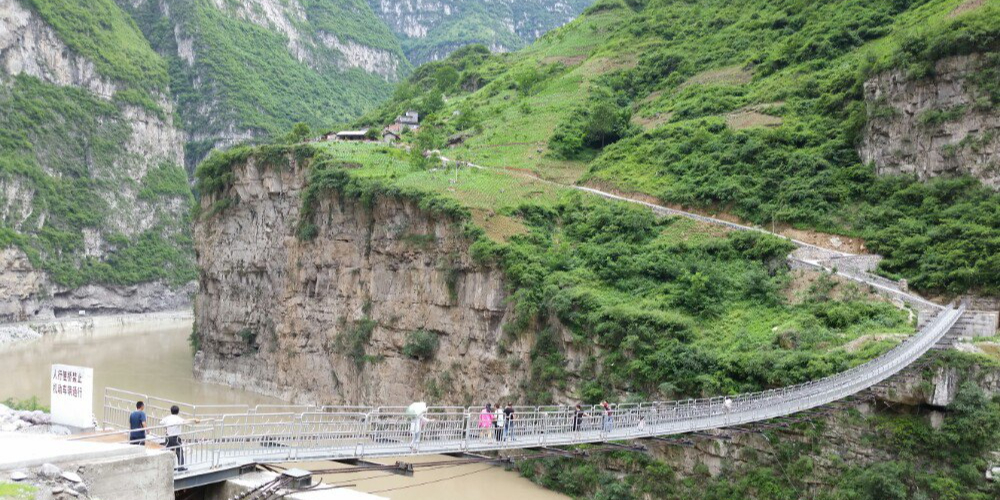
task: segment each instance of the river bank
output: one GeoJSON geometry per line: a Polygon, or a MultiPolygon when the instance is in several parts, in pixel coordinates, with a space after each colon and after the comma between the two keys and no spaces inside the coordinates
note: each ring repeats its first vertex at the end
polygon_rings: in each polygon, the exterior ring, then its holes
{"type": "Polygon", "coordinates": [[[117,333],[132,333],[156,331],[176,328],[180,323],[193,322],[193,312],[190,308],[172,311],[165,311],[152,313],[116,314],[59,318],[24,322],[0,324],[0,345],[27,342],[39,339],[46,335],[107,331],[113,331],[117,333]]]}

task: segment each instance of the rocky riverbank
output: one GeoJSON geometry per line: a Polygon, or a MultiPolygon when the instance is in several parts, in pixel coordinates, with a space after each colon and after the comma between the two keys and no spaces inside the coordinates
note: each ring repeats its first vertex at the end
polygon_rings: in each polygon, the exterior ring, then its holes
{"type": "Polygon", "coordinates": [[[0,403],[0,432],[19,432],[39,434],[69,435],[71,432],[68,428],[57,425],[52,425],[52,419],[50,414],[41,410],[16,410],[0,403]]]}
{"type": "Polygon", "coordinates": [[[68,334],[99,331],[148,331],[176,327],[178,322],[193,321],[193,311],[181,310],[150,313],[71,317],[0,325],[0,346],[36,340],[45,335],[56,334],[68,334]]]}

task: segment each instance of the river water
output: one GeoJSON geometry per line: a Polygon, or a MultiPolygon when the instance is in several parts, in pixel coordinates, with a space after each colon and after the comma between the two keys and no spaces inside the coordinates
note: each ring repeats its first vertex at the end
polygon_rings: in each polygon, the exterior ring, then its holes
{"type": "MultiPolygon", "coordinates": [[[[10,397],[24,399],[36,396],[41,404],[48,405],[50,365],[56,363],[92,367],[94,371],[94,411],[99,420],[102,415],[104,387],[110,387],[197,404],[257,404],[282,402],[273,398],[196,380],[192,373],[193,356],[187,338],[191,330],[191,319],[176,318],[152,323],[141,323],[128,326],[106,326],[85,331],[49,334],[36,341],[0,345],[0,401],[10,397]]],[[[419,499],[460,500],[493,500],[497,498],[516,498],[520,500],[551,500],[568,498],[542,488],[500,467],[481,464],[465,464],[427,469],[418,468],[413,477],[404,477],[382,472],[322,475],[325,484],[353,484],[352,489],[396,500],[419,499]]],[[[447,457],[405,457],[409,463],[451,460],[447,457]]],[[[298,464],[313,469],[343,468],[348,466],[328,463],[298,464]]],[[[390,465],[395,460],[382,460],[390,465]]]]}

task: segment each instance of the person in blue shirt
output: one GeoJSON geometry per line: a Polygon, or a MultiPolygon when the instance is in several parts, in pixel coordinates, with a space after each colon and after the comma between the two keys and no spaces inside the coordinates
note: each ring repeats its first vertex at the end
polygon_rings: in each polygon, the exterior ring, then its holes
{"type": "Polygon", "coordinates": [[[146,433],[145,431],[147,418],[144,409],[144,404],[141,400],[136,403],[136,410],[131,413],[129,417],[130,428],[129,439],[129,443],[132,444],[143,446],[145,445],[146,433]]]}

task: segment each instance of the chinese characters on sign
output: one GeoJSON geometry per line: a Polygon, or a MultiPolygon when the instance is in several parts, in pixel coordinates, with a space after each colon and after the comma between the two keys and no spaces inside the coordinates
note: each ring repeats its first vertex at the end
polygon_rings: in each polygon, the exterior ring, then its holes
{"type": "Polygon", "coordinates": [[[52,394],[65,395],[79,399],[83,397],[83,389],[80,384],[83,384],[84,375],[78,371],[68,370],[61,368],[54,368],[52,378],[52,394]]]}
{"type": "Polygon", "coordinates": [[[92,410],[93,388],[93,370],[89,368],[66,365],[52,365],[50,382],[51,386],[51,406],[53,423],[80,428],[90,428],[93,424],[92,410]]]}

